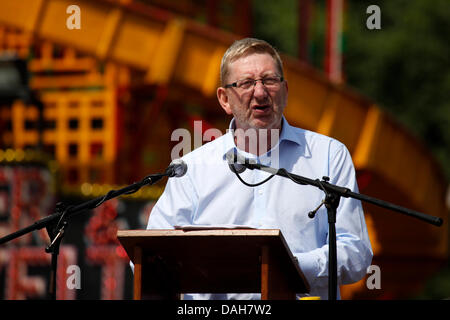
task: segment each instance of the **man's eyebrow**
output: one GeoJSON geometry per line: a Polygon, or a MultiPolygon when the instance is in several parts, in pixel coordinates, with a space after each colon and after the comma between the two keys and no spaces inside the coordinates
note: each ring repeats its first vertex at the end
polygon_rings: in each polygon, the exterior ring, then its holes
{"type": "MultiPolygon", "coordinates": [[[[269,71],[265,71],[267,72],[263,72],[260,77],[264,77],[271,76],[278,76],[278,74],[277,72],[269,71]]],[[[254,77],[249,74],[244,74],[237,80],[248,79],[255,79],[260,78],[258,77],[254,77]]]]}

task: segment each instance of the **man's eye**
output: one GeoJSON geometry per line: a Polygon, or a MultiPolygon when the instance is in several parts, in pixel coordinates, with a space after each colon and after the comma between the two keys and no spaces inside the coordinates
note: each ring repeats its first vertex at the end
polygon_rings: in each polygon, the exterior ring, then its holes
{"type": "Polygon", "coordinates": [[[242,87],[251,87],[249,86],[253,85],[253,83],[254,81],[250,79],[246,80],[242,80],[244,81],[240,82],[239,86],[242,87]]]}
{"type": "Polygon", "coordinates": [[[269,85],[273,85],[277,83],[278,81],[278,79],[276,78],[266,78],[264,79],[263,80],[264,84],[269,85]]]}

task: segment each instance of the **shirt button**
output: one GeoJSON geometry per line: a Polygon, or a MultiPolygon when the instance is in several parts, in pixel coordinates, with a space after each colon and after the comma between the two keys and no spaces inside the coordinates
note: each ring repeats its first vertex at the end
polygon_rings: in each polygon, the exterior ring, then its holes
{"type": "Polygon", "coordinates": [[[262,195],[263,194],[263,190],[261,189],[259,189],[258,192],[259,195],[262,195]]]}

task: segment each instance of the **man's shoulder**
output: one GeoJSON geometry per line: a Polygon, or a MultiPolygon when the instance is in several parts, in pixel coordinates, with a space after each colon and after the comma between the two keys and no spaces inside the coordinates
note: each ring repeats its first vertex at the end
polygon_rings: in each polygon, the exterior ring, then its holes
{"type": "Polygon", "coordinates": [[[343,143],[335,138],[326,135],[313,131],[297,127],[291,126],[292,133],[294,134],[296,138],[299,143],[306,142],[306,144],[310,145],[318,143],[320,144],[333,145],[336,147],[346,147],[343,143]]]}

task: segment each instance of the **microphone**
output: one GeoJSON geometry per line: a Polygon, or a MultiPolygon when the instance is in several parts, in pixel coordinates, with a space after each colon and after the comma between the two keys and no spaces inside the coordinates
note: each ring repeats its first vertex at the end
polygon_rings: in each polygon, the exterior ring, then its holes
{"type": "Polygon", "coordinates": [[[245,160],[249,160],[241,156],[237,154],[237,153],[236,149],[231,149],[233,150],[229,150],[226,154],[226,157],[230,170],[234,173],[240,174],[246,170],[246,166],[245,166],[241,163],[245,163],[245,160]]]}
{"type": "Polygon", "coordinates": [[[181,177],[185,175],[187,171],[187,165],[183,160],[179,159],[176,159],[172,161],[166,170],[165,174],[166,173],[168,177],[181,177]]]}

